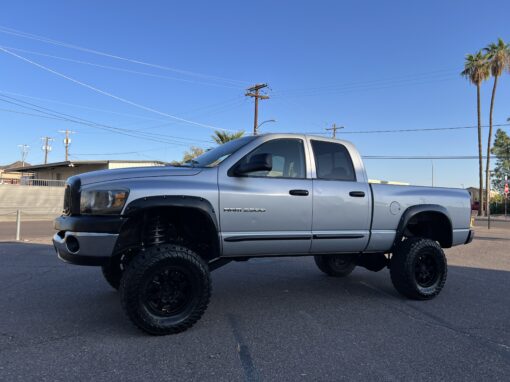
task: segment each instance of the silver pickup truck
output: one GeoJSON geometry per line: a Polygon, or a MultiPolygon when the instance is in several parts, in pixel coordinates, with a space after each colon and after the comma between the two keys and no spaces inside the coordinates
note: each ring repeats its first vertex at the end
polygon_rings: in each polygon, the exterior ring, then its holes
{"type": "Polygon", "coordinates": [[[313,256],[318,268],[331,277],[346,277],[357,265],[376,272],[388,267],[392,282],[400,294],[413,299],[430,299],[439,294],[446,281],[447,265],[443,249],[468,243],[474,238],[470,226],[470,199],[467,190],[456,189],[370,184],[360,155],[350,142],[298,134],[269,134],[240,138],[213,149],[180,167],[171,166],[97,171],[69,178],[65,190],[64,214],[55,221],[54,245],[59,257],[69,263],[101,266],[108,284],[119,290],[123,308],[135,325],[149,333],[159,335],[175,333],[188,329],[202,316],[209,302],[211,290],[210,271],[230,262],[270,256],[313,256]]]}

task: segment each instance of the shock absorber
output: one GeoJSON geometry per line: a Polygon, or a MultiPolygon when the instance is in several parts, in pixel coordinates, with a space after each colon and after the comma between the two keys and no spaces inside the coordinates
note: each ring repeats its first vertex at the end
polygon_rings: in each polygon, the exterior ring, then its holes
{"type": "Polygon", "coordinates": [[[145,234],[145,242],[147,246],[151,246],[158,245],[162,244],[166,242],[167,234],[167,227],[164,223],[159,215],[154,215],[156,216],[151,217],[147,223],[147,228],[145,234]]]}

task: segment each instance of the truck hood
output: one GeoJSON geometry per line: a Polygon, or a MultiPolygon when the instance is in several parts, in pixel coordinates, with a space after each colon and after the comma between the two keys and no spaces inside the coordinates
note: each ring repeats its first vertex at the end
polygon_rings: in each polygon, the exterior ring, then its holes
{"type": "Polygon", "coordinates": [[[81,181],[81,185],[86,185],[96,183],[126,179],[156,177],[179,176],[192,176],[201,172],[201,168],[178,167],[168,166],[159,166],[157,167],[140,167],[117,169],[94,171],[78,175],[81,181]]]}

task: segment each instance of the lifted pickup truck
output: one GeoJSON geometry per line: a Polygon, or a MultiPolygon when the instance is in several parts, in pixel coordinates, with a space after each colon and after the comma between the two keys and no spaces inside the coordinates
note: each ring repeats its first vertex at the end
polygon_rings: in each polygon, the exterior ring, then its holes
{"type": "Polygon", "coordinates": [[[317,267],[330,277],[348,276],[357,265],[376,272],[388,266],[393,286],[405,297],[422,300],[430,299],[439,294],[446,281],[447,264],[443,249],[468,243],[474,238],[470,226],[470,198],[466,190],[377,184],[369,184],[360,155],[350,142],[296,134],[268,134],[240,138],[209,151],[181,167],[156,167],[98,171],[68,178],[65,192],[64,214],[55,221],[54,245],[59,257],[69,263],[101,266],[106,280],[113,287],[120,290],[121,303],[127,315],[136,326],[151,334],[161,335],[181,332],[189,328],[202,316],[209,302],[211,291],[211,271],[233,260],[272,256],[314,256],[317,267]]]}

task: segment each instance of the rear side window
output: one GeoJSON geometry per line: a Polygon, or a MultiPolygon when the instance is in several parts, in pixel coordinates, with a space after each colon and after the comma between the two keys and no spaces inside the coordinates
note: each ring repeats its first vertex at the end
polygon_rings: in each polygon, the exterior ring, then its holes
{"type": "Polygon", "coordinates": [[[311,142],[315,160],[316,168],[317,178],[331,180],[352,181],[356,181],[356,177],[352,161],[348,151],[342,144],[329,142],[312,140],[311,142]]]}

